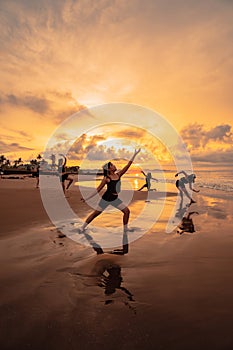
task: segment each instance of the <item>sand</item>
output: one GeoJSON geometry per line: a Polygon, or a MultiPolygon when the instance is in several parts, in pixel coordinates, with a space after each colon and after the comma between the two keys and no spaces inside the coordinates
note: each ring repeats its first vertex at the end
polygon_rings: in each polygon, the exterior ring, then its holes
{"type": "MultiPolygon", "coordinates": [[[[67,238],[58,238],[58,232],[50,221],[41,202],[39,190],[35,188],[36,179],[25,178],[24,180],[0,179],[1,230],[0,247],[1,314],[0,321],[1,334],[0,339],[1,349],[167,349],[231,349],[233,345],[232,327],[233,321],[233,303],[232,292],[233,282],[232,265],[233,261],[232,210],[233,202],[230,194],[204,189],[194,197],[198,202],[191,206],[192,211],[198,211],[199,215],[193,214],[195,233],[185,232],[181,235],[176,232],[166,233],[163,228],[175,197],[173,193],[166,199],[166,207],[160,220],[147,235],[130,244],[128,254],[121,256],[106,253],[98,255],[91,247],[82,246],[67,238]]],[[[70,203],[85,215],[90,208],[80,202],[80,195],[77,189],[72,186],[68,193],[70,203]]],[[[136,193],[134,200],[144,200],[145,193],[136,193]]]]}

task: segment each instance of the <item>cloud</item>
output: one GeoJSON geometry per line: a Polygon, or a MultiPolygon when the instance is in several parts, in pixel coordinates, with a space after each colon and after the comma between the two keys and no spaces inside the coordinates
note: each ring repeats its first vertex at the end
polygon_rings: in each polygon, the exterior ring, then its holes
{"type": "Polygon", "coordinates": [[[131,138],[135,140],[138,140],[143,138],[147,136],[148,136],[148,132],[146,130],[137,128],[135,126],[135,128],[131,126],[130,128],[125,128],[125,126],[123,130],[115,131],[111,134],[114,136],[118,138],[131,138]]]}
{"type": "MultiPolygon", "coordinates": [[[[132,155],[132,150],[130,150],[124,147],[118,148],[117,147],[100,144],[101,145],[96,145],[92,147],[87,147],[83,149],[82,150],[83,153],[79,153],[78,157],[76,153],[76,158],[74,159],[86,159],[90,161],[104,161],[117,159],[118,160],[127,160],[131,159],[132,155]],[[81,157],[79,156],[82,155],[81,157]]],[[[152,160],[152,157],[146,152],[142,151],[138,156],[137,159],[139,162],[143,160],[144,161],[152,160]]],[[[72,154],[69,155],[72,156],[72,154]]]]}
{"type": "Polygon", "coordinates": [[[77,113],[83,109],[87,108],[86,107],[77,103],[76,104],[75,106],[68,106],[62,110],[58,111],[59,112],[54,112],[54,121],[59,124],[69,117],[76,113],[77,113]]]}
{"type": "Polygon", "coordinates": [[[8,71],[12,72],[13,66],[27,81],[33,78],[33,83],[42,87],[46,80],[46,86],[72,86],[77,93],[77,97],[88,94],[99,93],[112,100],[130,96],[136,88],[143,95],[154,95],[156,86],[156,97],[168,94],[171,96],[174,90],[167,89],[165,94],[162,88],[174,87],[178,90],[183,89],[183,84],[178,85],[177,82],[185,82],[189,78],[189,84],[185,84],[185,91],[193,92],[207,87],[206,77],[210,77],[214,81],[225,79],[232,70],[230,59],[232,55],[232,48],[230,44],[232,40],[230,8],[227,2],[221,2],[212,0],[187,2],[178,0],[173,2],[149,0],[145,2],[138,0],[132,2],[120,0],[101,0],[96,2],[92,0],[78,1],[32,1],[20,0],[16,2],[4,1],[1,7],[2,12],[1,45],[7,58],[4,63],[8,71]]]}
{"type": "Polygon", "coordinates": [[[209,152],[201,153],[192,155],[192,161],[196,162],[215,163],[213,164],[224,165],[232,165],[233,153],[233,149],[231,150],[217,150],[209,152]]]}
{"type": "Polygon", "coordinates": [[[63,91],[65,92],[57,91],[44,91],[44,96],[33,94],[28,92],[17,94],[16,93],[2,94],[2,97],[0,99],[0,105],[4,106],[8,106],[12,107],[16,109],[20,108],[25,108],[40,115],[40,117],[48,117],[56,123],[60,123],[68,117],[77,112],[81,110],[87,108],[83,105],[79,104],[75,98],[72,95],[70,91],[63,91]]]}
{"type": "MultiPolygon", "coordinates": [[[[132,149],[122,146],[118,146],[103,144],[104,141],[108,142],[109,133],[102,133],[104,134],[88,135],[84,134],[80,136],[76,142],[71,146],[69,136],[65,134],[58,135],[62,141],[57,143],[55,147],[53,148],[53,152],[61,153],[63,149],[69,149],[67,155],[68,159],[77,160],[81,160],[86,159],[90,161],[101,161],[109,159],[130,159],[132,156],[132,149]]],[[[146,151],[142,150],[138,157],[137,156],[138,161],[142,160],[147,161],[152,159],[152,156],[146,151]]],[[[121,133],[117,133],[119,138],[126,135],[125,133],[121,133]]],[[[111,133],[111,137],[113,136],[111,133]]]]}
{"type": "Polygon", "coordinates": [[[31,134],[28,133],[22,130],[18,130],[18,134],[20,135],[28,141],[31,141],[33,139],[31,135],[31,134]]]}
{"type": "Polygon", "coordinates": [[[207,129],[203,124],[193,123],[195,124],[190,124],[180,130],[180,134],[190,150],[197,150],[201,148],[205,149],[211,142],[215,142],[219,144],[224,144],[230,146],[233,141],[233,135],[231,131],[231,125],[227,124],[218,125],[214,127],[207,129]]]}
{"type": "MultiPolygon", "coordinates": [[[[133,127],[127,128],[124,126],[122,130],[116,131],[115,131],[110,135],[113,137],[121,138],[126,140],[126,145],[129,141],[133,141],[136,145],[137,144],[146,149],[153,154],[159,161],[163,161],[166,157],[166,159],[170,157],[169,153],[165,145],[162,144],[162,142],[149,132],[146,129],[133,127]]],[[[138,157],[139,160],[140,156],[146,160],[152,159],[148,156],[148,153],[142,157],[142,156],[141,152],[138,157]]]]}
{"type": "Polygon", "coordinates": [[[132,156],[132,152],[123,147],[123,148],[116,149],[114,146],[108,147],[105,145],[100,145],[96,147],[95,148],[91,149],[87,156],[88,159],[91,160],[103,160],[110,159],[108,160],[115,159],[130,159],[132,156]]]}
{"type": "Polygon", "coordinates": [[[8,94],[2,97],[0,101],[1,105],[9,105],[13,107],[22,107],[27,108],[30,110],[39,114],[43,114],[47,113],[50,109],[50,104],[48,100],[44,97],[40,97],[27,93],[29,94],[23,95],[25,96],[22,95],[8,94]]]}
{"type": "Polygon", "coordinates": [[[232,140],[231,126],[227,124],[223,125],[219,125],[213,128],[206,132],[206,142],[208,142],[210,140],[226,142],[229,142],[231,138],[232,140]]]}
{"type": "Polygon", "coordinates": [[[81,160],[85,158],[86,156],[92,149],[97,147],[97,143],[100,141],[104,141],[105,139],[105,137],[101,135],[87,136],[86,134],[82,134],[78,139],[72,146],[69,151],[69,157],[72,159],[81,160]]]}
{"type": "Polygon", "coordinates": [[[25,147],[19,144],[14,142],[12,143],[8,143],[8,144],[2,141],[0,141],[0,153],[4,154],[12,152],[25,151],[29,151],[34,149],[32,148],[25,147]]]}
{"type": "Polygon", "coordinates": [[[166,159],[170,158],[169,153],[164,145],[152,135],[144,129],[138,128],[132,126],[129,128],[124,125],[118,125],[117,128],[108,127],[104,128],[101,127],[97,130],[95,135],[82,134],[72,146],[68,143],[72,142],[72,137],[67,134],[62,133],[57,136],[58,142],[54,151],[61,152],[61,149],[69,149],[68,156],[69,159],[81,160],[85,159],[92,160],[98,160],[100,161],[108,159],[131,159],[134,148],[141,147],[142,149],[140,153],[137,157],[138,161],[144,162],[153,161],[157,158],[158,161],[163,161],[166,159]]]}
{"type": "Polygon", "coordinates": [[[6,130],[10,132],[12,134],[13,132],[13,135],[8,135],[10,134],[4,135],[6,134],[0,134],[0,138],[8,141],[14,140],[14,142],[16,138],[21,141],[25,140],[29,142],[33,140],[33,139],[32,135],[28,133],[23,130],[16,130],[11,128],[5,127],[4,126],[4,130],[6,130]]]}
{"type": "Polygon", "coordinates": [[[218,163],[227,163],[232,164],[233,150],[233,136],[232,129],[231,125],[227,124],[223,124],[208,128],[202,124],[195,123],[188,125],[181,130],[180,134],[187,146],[190,152],[193,161],[203,162],[218,163]]]}
{"type": "MultiPolygon", "coordinates": [[[[52,128],[69,116],[77,112],[86,101],[112,102],[117,101],[137,103],[161,111],[178,128],[185,123],[188,114],[200,124],[204,120],[219,125],[222,119],[226,121],[226,125],[231,122],[230,117],[232,109],[232,58],[233,54],[232,9],[231,1],[205,0],[190,1],[176,0],[171,2],[162,0],[135,1],[117,0],[82,1],[68,0],[28,0],[8,1],[0,1],[0,20],[1,72],[0,89],[4,94],[0,101],[4,113],[18,129],[22,129],[23,122],[27,132],[30,124],[34,139],[40,134],[40,141],[50,134],[52,128]],[[41,122],[41,117],[45,117],[39,131],[34,125],[41,122]]],[[[192,150],[204,147],[211,142],[224,142],[229,132],[221,139],[224,130],[212,130],[212,134],[201,135],[202,127],[199,128],[200,138],[186,131],[186,137],[192,145],[192,150]]],[[[154,142],[150,142],[150,148],[157,152],[154,142]]]]}

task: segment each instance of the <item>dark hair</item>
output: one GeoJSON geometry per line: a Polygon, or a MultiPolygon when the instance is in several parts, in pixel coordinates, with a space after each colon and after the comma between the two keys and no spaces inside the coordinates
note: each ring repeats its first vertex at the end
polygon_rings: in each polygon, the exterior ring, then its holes
{"type": "Polygon", "coordinates": [[[194,180],[196,177],[196,175],[195,174],[191,174],[188,176],[189,180],[194,182],[194,180]]]}
{"type": "Polygon", "coordinates": [[[63,158],[59,158],[61,159],[58,159],[58,164],[59,166],[63,164],[63,158]]]}
{"type": "Polygon", "coordinates": [[[111,162],[107,162],[109,163],[104,164],[103,168],[103,172],[105,177],[108,176],[108,170],[110,167],[112,163],[111,162]]]}

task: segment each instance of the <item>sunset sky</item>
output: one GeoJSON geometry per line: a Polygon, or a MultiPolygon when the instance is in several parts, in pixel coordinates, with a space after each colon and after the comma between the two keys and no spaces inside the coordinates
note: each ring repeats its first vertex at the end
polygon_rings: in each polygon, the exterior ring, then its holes
{"type": "MultiPolygon", "coordinates": [[[[129,1],[123,0],[0,0],[0,62],[1,68],[0,91],[0,153],[13,160],[20,156],[25,160],[33,158],[43,151],[51,134],[65,119],[85,106],[89,107],[103,103],[124,102],[140,105],[158,112],[168,120],[180,134],[186,143],[194,162],[206,161],[220,165],[233,163],[233,101],[232,97],[233,57],[233,1],[229,0],[133,0],[129,1]]],[[[113,145],[93,143],[92,158],[95,153],[95,160],[101,160],[101,150],[108,153],[108,146],[121,158],[125,155],[120,146],[115,149],[113,145]]]]}

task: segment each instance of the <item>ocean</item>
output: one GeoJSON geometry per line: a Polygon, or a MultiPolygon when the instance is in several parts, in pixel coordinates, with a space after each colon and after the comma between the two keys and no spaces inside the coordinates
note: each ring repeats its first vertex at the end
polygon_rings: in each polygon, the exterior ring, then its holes
{"type": "MultiPolygon", "coordinates": [[[[229,192],[233,192],[233,168],[229,167],[215,168],[217,167],[194,167],[193,171],[196,175],[195,187],[206,188],[213,189],[211,190],[218,191],[229,192]]],[[[175,183],[174,171],[169,170],[165,171],[166,181],[171,184],[175,183]]]]}
{"type": "MultiPolygon", "coordinates": [[[[233,192],[233,168],[231,167],[215,168],[217,167],[194,167],[193,171],[196,175],[195,188],[199,189],[204,188],[208,188],[217,191],[229,192],[233,192]]],[[[151,172],[153,177],[159,180],[158,182],[152,179],[151,182],[152,188],[161,191],[167,191],[176,192],[175,182],[182,174],[178,177],[175,177],[176,169],[164,169],[163,171],[156,169],[153,170],[149,169],[145,169],[144,173],[151,172]]],[[[133,174],[127,174],[122,177],[122,189],[130,190],[128,189],[138,190],[145,182],[144,176],[140,173],[133,174]]],[[[82,176],[78,178],[82,181],[75,184],[84,186],[96,188],[103,177],[99,176],[93,181],[93,176],[82,176]]]]}

